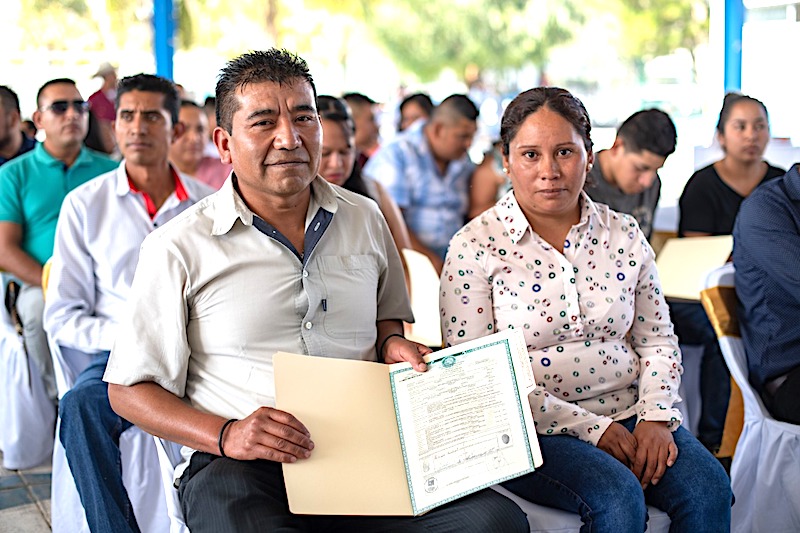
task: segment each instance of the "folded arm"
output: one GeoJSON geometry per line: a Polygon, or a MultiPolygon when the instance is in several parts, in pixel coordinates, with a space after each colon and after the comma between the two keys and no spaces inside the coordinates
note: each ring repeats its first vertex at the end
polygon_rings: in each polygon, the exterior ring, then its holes
{"type": "Polygon", "coordinates": [[[42,279],[42,265],[22,249],[23,229],[21,225],[13,222],[4,221],[0,223],[0,269],[9,272],[26,284],[40,287],[42,279]]]}

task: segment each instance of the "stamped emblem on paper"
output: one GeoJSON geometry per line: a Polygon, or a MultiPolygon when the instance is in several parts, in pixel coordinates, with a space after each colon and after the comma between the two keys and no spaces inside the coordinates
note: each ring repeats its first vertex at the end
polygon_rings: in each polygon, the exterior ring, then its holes
{"type": "Polygon", "coordinates": [[[425,490],[426,492],[431,493],[435,492],[438,488],[438,483],[435,477],[431,477],[425,480],[425,490]]]}

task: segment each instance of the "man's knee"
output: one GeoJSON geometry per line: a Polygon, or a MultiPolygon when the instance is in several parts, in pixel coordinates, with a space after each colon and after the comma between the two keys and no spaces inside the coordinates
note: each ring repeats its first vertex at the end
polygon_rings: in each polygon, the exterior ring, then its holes
{"type": "Polygon", "coordinates": [[[477,532],[492,531],[515,532],[524,533],[529,531],[527,516],[516,503],[502,495],[491,490],[486,490],[479,494],[483,497],[482,505],[486,507],[486,512],[476,514],[467,526],[458,531],[472,531],[477,532]]]}
{"type": "Polygon", "coordinates": [[[180,481],[179,492],[180,503],[188,526],[192,531],[196,529],[192,524],[212,526],[209,530],[235,530],[246,524],[253,529],[264,529],[271,530],[281,524],[292,522],[284,487],[281,464],[264,461],[240,461],[228,458],[219,458],[207,453],[196,452],[192,457],[190,464],[180,481]]]}
{"type": "Polygon", "coordinates": [[[44,300],[41,288],[28,285],[24,285],[20,291],[16,301],[16,308],[26,330],[30,327],[31,328],[37,327],[42,330],[44,304],[44,300]]]}
{"type": "MultiPolygon", "coordinates": [[[[451,531],[461,533],[478,533],[490,531],[517,532],[521,533],[529,531],[529,527],[526,515],[514,502],[497,492],[490,489],[486,489],[451,503],[445,507],[432,511],[429,515],[421,518],[423,522],[430,520],[430,529],[441,531],[451,531]]],[[[423,524],[422,530],[429,529],[423,524]]]]}
{"type": "Polygon", "coordinates": [[[62,421],[60,426],[70,425],[78,421],[84,422],[92,420],[100,420],[113,413],[108,400],[107,391],[107,385],[103,382],[88,381],[78,384],[64,394],[59,403],[59,414],[62,421]]]}

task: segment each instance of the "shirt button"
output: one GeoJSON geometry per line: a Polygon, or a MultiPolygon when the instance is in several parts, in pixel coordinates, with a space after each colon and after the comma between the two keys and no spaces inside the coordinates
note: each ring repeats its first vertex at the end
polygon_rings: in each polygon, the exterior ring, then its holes
{"type": "Polygon", "coordinates": [[[303,270],[303,277],[306,278],[307,278],[309,274],[308,273],[306,270],[303,270]]]}
{"type": "Polygon", "coordinates": [[[304,326],[305,326],[305,328],[310,330],[313,326],[314,325],[310,322],[306,322],[304,326]]]}

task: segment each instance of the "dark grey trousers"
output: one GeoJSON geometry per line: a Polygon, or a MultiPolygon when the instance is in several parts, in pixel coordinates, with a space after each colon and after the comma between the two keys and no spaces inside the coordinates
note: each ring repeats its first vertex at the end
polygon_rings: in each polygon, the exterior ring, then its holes
{"type": "Polygon", "coordinates": [[[307,532],[418,532],[441,533],[528,532],[529,528],[526,517],[516,504],[494,491],[487,489],[442,506],[417,517],[312,516],[291,514],[288,506],[281,465],[270,460],[242,461],[196,452],[180,480],[179,493],[186,523],[192,533],[307,532]]]}

